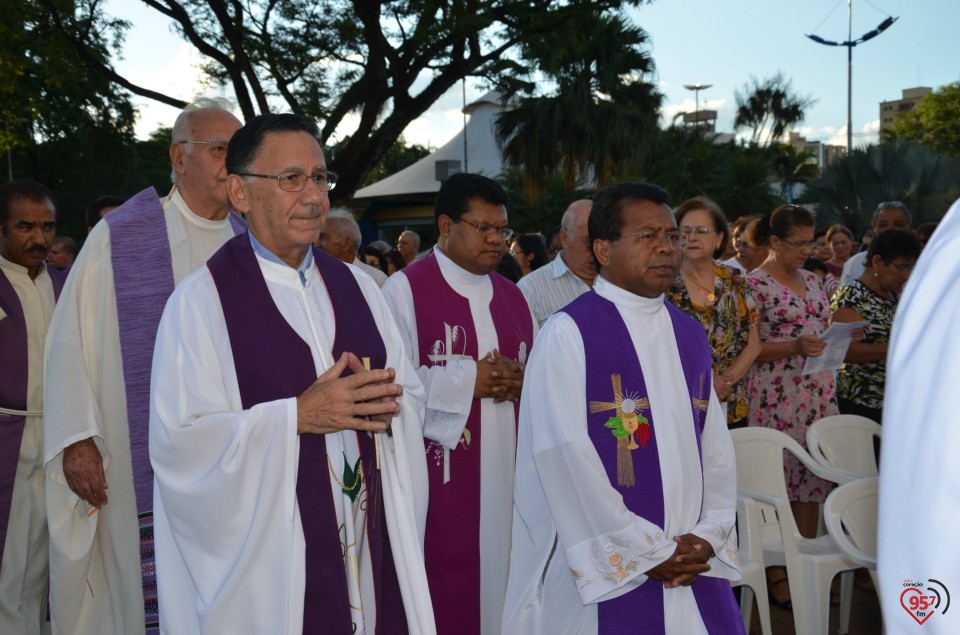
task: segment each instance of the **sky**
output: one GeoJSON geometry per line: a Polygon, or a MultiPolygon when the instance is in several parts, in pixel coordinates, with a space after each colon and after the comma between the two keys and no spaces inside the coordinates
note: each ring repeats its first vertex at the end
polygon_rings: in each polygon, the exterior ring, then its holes
{"type": "MultiPolygon", "coordinates": [[[[655,82],[664,96],[662,119],[667,124],[677,112],[695,111],[694,92],[684,89],[684,84],[712,85],[700,93],[700,108],[718,111],[717,131],[731,133],[735,111],[735,92],[754,78],[762,80],[782,71],[797,93],[816,100],[798,130],[805,138],[840,145],[846,144],[847,88],[847,48],[820,45],[803,36],[810,33],[832,41],[847,41],[848,0],[657,0],[629,12],[632,19],[648,33],[656,71],[648,80],[655,82]]],[[[853,145],[877,142],[880,102],[899,99],[903,89],[920,86],[937,87],[960,80],[960,40],[954,29],[960,18],[960,1],[950,0],[853,0],[852,39],[876,28],[889,15],[900,18],[886,32],[853,49],[853,145]]],[[[133,0],[108,0],[106,12],[133,22],[117,70],[133,82],[187,100],[200,95],[232,97],[230,90],[200,84],[202,57],[175,33],[163,16],[133,0]]],[[[432,147],[443,145],[462,128],[462,89],[459,84],[405,130],[405,141],[432,147]]],[[[136,134],[143,139],[159,126],[171,126],[177,110],[137,96],[133,98],[140,111],[136,134]]],[[[487,92],[480,82],[467,79],[466,98],[468,103],[487,92]]]]}

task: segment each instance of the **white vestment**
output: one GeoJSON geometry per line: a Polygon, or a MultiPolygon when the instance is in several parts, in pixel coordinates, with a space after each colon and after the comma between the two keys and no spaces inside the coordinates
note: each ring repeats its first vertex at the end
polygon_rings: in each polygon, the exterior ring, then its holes
{"type": "Polygon", "coordinates": [[[382,287],[385,283],[388,277],[383,271],[376,267],[374,267],[362,261],[356,256],[352,264],[371,277],[376,282],[378,287],[382,287]]]}
{"type": "MultiPolygon", "coordinates": [[[[14,483],[0,574],[0,633],[45,633],[48,567],[48,538],[44,497],[43,450],[43,416],[26,416],[20,447],[20,452],[14,483]]],[[[27,412],[43,413],[43,353],[45,338],[55,302],[53,286],[45,264],[35,279],[31,279],[27,269],[0,256],[0,268],[16,293],[25,319],[27,334],[27,412]]],[[[3,425],[5,414],[0,412],[0,425],[3,425]]],[[[0,320],[8,318],[0,308],[0,320]]]]}
{"type": "Polygon", "coordinates": [[[960,634],[960,612],[955,605],[960,597],[960,543],[952,533],[960,506],[960,430],[956,395],[960,382],[960,346],[957,339],[957,319],[960,314],[960,200],[941,221],[908,280],[895,316],[887,362],[886,392],[883,406],[878,533],[878,569],[884,628],[887,633],[960,634]],[[910,614],[911,604],[926,615],[910,614]]]}
{"type": "MultiPolygon", "coordinates": [[[[159,329],[152,372],[150,448],[155,474],[155,532],[162,631],[174,635],[209,633],[300,633],[303,625],[305,576],[305,545],[296,492],[299,458],[296,397],[263,403],[243,410],[230,341],[213,276],[204,267],[182,283],[168,301],[159,329]]],[[[392,422],[393,436],[380,435],[383,494],[390,543],[411,634],[435,632],[424,566],[414,496],[426,496],[426,468],[422,450],[422,387],[408,361],[394,323],[374,281],[357,269],[350,269],[370,307],[387,351],[387,367],[396,369],[396,383],[404,385],[401,412],[392,422]]],[[[309,344],[318,376],[333,365],[334,309],[316,266],[306,268],[304,287],[295,269],[256,256],[273,301],[291,327],[309,344]]],[[[373,633],[377,611],[368,550],[364,548],[363,494],[354,505],[331,476],[330,483],[345,556],[351,611],[359,633],[373,633]]],[[[360,453],[353,431],[325,435],[330,470],[340,479],[345,454],[352,469],[360,453]]]]}
{"type": "MultiPolygon", "coordinates": [[[[51,616],[54,633],[88,634],[119,633],[130,635],[144,631],[144,615],[138,518],[133,484],[130,444],[109,228],[105,221],[93,228],[72,268],[51,323],[46,350],[44,459],[46,464],[46,492],[50,534],[51,616]],[[108,488],[108,504],[95,513],[67,486],[62,467],[63,451],[70,444],[93,437],[102,455],[108,488]]],[[[209,221],[191,213],[177,190],[162,201],[175,283],[205,263],[234,233],[229,220],[209,221]]],[[[155,263],[143,262],[145,268],[155,263]]]]}
{"type": "MultiPolygon", "coordinates": [[[[615,304],[634,343],[648,393],[657,442],[665,508],[665,524],[661,528],[628,510],[610,482],[586,428],[585,357],[581,333],[571,316],[558,312],[546,323],[536,343],[526,373],[521,406],[510,576],[502,630],[505,635],[598,634],[597,603],[626,594],[648,580],[645,572],[667,560],[675,551],[674,537],[691,532],[708,541],[716,552],[707,575],[732,580],[740,579],[735,527],[736,475],[734,452],[722,410],[712,390],[702,437],[702,465],[698,454],[690,400],[670,317],[662,296],[651,300],[630,293],[598,276],[594,291],[615,304]],[[627,577],[609,576],[594,555],[596,549],[606,552],[615,545],[629,550],[640,563],[627,577]]],[[[683,586],[663,591],[667,633],[690,635],[706,632],[691,588],[683,586]]]]}
{"type": "MultiPolygon", "coordinates": [[[[510,401],[496,404],[492,398],[480,399],[481,445],[480,524],[480,581],[481,633],[497,633],[503,606],[509,563],[513,484],[516,447],[515,429],[516,423],[514,404],[510,401]]],[[[429,453],[427,461],[455,461],[463,432],[470,412],[476,380],[476,361],[471,359],[450,360],[446,364],[427,367],[420,360],[416,317],[409,280],[402,269],[388,279],[383,291],[395,318],[408,353],[426,390],[426,407],[423,436],[437,444],[429,453]]],[[[481,357],[498,347],[497,334],[489,307],[493,294],[493,287],[488,275],[475,275],[461,268],[438,248],[433,251],[444,278],[453,290],[468,299],[477,335],[478,352],[481,357]]],[[[531,312],[535,338],[537,328],[531,312]]]]}

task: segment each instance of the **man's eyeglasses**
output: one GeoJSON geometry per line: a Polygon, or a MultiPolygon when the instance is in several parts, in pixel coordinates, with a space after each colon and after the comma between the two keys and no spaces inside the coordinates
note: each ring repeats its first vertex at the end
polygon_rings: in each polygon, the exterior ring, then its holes
{"type": "Polygon", "coordinates": [[[669,230],[662,228],[642,228],[636,232],[613,237],[607,240],[615,241],[623,238],[634,237],[638,238],[643,245],[651,247],[658,245],[665,241],[674,249],[682,247],[685,241],[684,236],[680,230],[674,229],[669,230]]]}
{"type": "Polygon", "coordinates": [[[308,179],[313,181],[317,186],[320,191],[328,191],[334,188],[338,178],[336,173],[329,171],[321,171],[313,175],[309,175],[299,172],[291,172],[278,175],[273,175],[250,173],[236,173],[240,176],[261,178],[276,179],[281,189],[290,192],[299,192],[303,190],[308,179]]]}
{"type": "Polygon", "coordinates": [[[813,250],[816,245],[817,240],[811,241],[795,241],[787,239],[779,239],[783,242],[799,250],[813,250]]]}
{"type": "Polygon", "coordinates": [[[693,234],[700,236],[719,231],[716,228],[703,226],[699,226],[695,227],[681,227],[680,232],[684,238],[688,238],[693,234]]]}
{"type": "Polygon", "coordinates": [[[492,233],[496,233],[501,240],[505,241],[509,241],[514,234],[513,230],[508,228],[498,228],[490,225],[482,224],[477,224],[462,218],[453,222],[463,222],[475,228],[479,234],[485,238],[491,235],[492,233]]]}
{"type": "Polygon", "coordinates": [[[216,139],[209,141],[203,141],[183,140],[176,142],[179,144],[185,144],[206,145],[208,150],[213,157],[217,159],[224,159],[226,155],[228,147],[228,143],[221,139],[216,139]]]}

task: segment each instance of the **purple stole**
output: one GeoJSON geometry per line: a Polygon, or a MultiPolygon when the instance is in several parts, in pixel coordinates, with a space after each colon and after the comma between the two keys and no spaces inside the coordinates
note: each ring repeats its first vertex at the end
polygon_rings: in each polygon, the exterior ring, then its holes
{"type": "MultiPolygon", "coordinates": [[[[428,475],[430,492],[425,541],[426,568],[438,633],[476,634],[480,632],[480,553],[479,548],[481,467],[480,452],[482,431],[479,399],[473,399],[466,426],[470,434],[469,442],[461,438],[461,446],[451,457],[449,482],[443,483],[443,466],[428,459],[428,475]]],[[[479,356],[477,337],[468,299],[457,293],[444,279],[435,255],[431,254],[403,269],[411,287],[417,328],[420,364],[430,367],[442,362],[433,362],[428,357],[435,354],[436,342],[445,346],[447,325],[460,330],[454,350],[443,350],[443,355],[462,354],[476,360],[479,356]]],[[[493,291],[490,309],[496,331],[500,353],[511,359],[524,359],[532,344],[533,324],[526,300],[515,285],[493,271],[490,275],[493,291]]]]}
{"type": "MultiPolygon", "coordinates": [[[[15,290],[4,273],[0,270],[0,307],[7,316],[0,321],[0,350],[4,359],[0,366],[0,406],[15,410],[27,410],[28,371],[26,318],[15,290]]],[[[0,414],[0,565],[2,559],[11,508],[12,497],[26,417],[0,414]]],[[[55,300],[59,298],[67,274],[45,265],[53,286],[55,300]]]]}
{"type": "MultiPolygon", "coordinates": [[[[126,399],[133,479],[140,530],[141,558],[147,627],[157,626],[158,620],[153,539],[153,473],[149,457],[149,420],[150,376],[156,336],[164,307],[175,286],[171,255],[163,209],[156,191],[151,187],[136,194],[104,218],[110,229],[111,259],[117,308],[120,346],[126,399]]],[[[237,215],[232,213],[228,216],[236,234],[242,233],[245,227],[237,215]]]]}
{"type": "MultiPolygon", "coordinates": [[[[640,362],[634,354],[634,344],[615,305],[591,290],[563,309],[577,323],[584,345],[588,433],[606,469],[611,484],[622,497],[627,508],[655,525],[663,527],[665,513],[655,424],[648,404],[639,405],[638,412],[650,428],[640,439],[641,446],[631,451],[636,485],[618,485],[622,477],[618,472],[618,438],[606,424],[616,413],[611,409],[590,408],[591,402],[603,404],[615,400],[612,376],[619,375],[624,396],[648,398],[640,362]]],[[[702,463],[701,436],[704,426],[712,379],[710,350],[702,326],[666,301],[664,305],[670,315],[691,403],[696,439],[702,463]]],[[[599,634],[653,634],[666,632],[662,583],[649,579],[633,591],[598,604],[599,634]]],[[[743,633],[743,623],[728,581],[700,575],[691,587],[708,633],[743,633]]]]}
{"type": "MultiPolygon", "coordinates": [[[[229,336],[243,408],[248,409],[259,403],[298,396],[318,378],[310,347],[292,328],[274,304],[247,235],[243,234],[227,242],[207,263],[217,288],[229,336]]],[[[323,435],[301,434],[297,483],[297,500],[306,543],[305,562],[304,633],[353,633],[342,550],[336,517],[323,435]]],[[[313,257],[333,304],[335,323],[327,326],[335,331],[332,355],[337,360],[343,352],[353,352],[359,358],[370,357],[372,369],[386,367],[386,349],[364,295],[346,264],[313,247],[313,257]]],[[[386,520],[373,438],[365,433],[356,433],[363,462],[363,481],[367,487],[366,548],[370,549],[374,573],[377,617],[376,633],[406,634],[406,620],[386,528],[386,520]]]]}

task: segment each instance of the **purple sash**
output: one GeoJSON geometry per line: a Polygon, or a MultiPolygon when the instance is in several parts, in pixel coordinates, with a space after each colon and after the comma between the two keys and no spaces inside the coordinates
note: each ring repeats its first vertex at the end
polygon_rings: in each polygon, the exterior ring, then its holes
{"type": "MultiPolygon", "coordinates": [[[[0,307],[7,316],[0,321],[0,350],[4,359],[0,366],[0,406],[15,410],[27,410],[28,370],[27,332],[26,321],[19,298],[5,274],[0,269],[0,307]]],[[[12,497],[26,417],[0,414],[0,567],[2,560],[11,507],[12,497]]],[[[50,276],[56,301],[59,297],[67,274],[46,265],[45,270],[50,276]]]]}
{"type": "MultiPolygon", "coordinates": [[[[426,570],[439,633],[476,634],[480,632],[480,566],[479,533],[480,526],[481,444],[480,399],[473,399],[466,426],[470,434],[469,444],[462,438],[460,448],[452,454],[450,462],[450,482],[443,483],[443,462],[428,456],[428,475],[430,492],[425,541],[426,570]]],[[[444,279],[435,255],[431,254],[403,269],[411,285],[418,338],[420,364],[430,367],[436,364],[429,359],[436,341],[445,346],[445,323],[460,329],[453,350],[441,353],[466,355],[478,359],[478,342],[469,300],[456,292],[444,279]]],[[[516,286],[498,274],[490,273],[493,292],[490,309],[496,331],[500,354],[515,360],[524,358],[532,343],[533,323],[526,300],[516,286]]],[[[427,441],[427,451],[441,452],[439,445],[427,441]]]]}
{"type": "MultiPolygon", "coordinates": [[[[317,377],[310,346],[295,332],[274,304],[246,233],[227,242],[207,263],[217,287],[229,335],[243,408],[247,410],[258,403],[299,396],[317,377]]],[[[306,545],[305,562],[304,633],[350,633],[352,628],[343,555],[331,491],[324,435],[301,435],[297,484],[297,498],[306,545]]],[[[386,529],[386,521],[373,441],[369,434],[357,433],[368,497],[365,538],[371,553],[375,585],[377,617],[376,633],[406,634],[406,620],[386,529]]],[[[386,350],[364,295],[346,265],[315,248],[312,252],[333,306],[335,316],[333,354],[335,360],[346,351],[371,359],[371,368],[385,368],[386,350]]]]}
{"type": "MultiPolygon", "coordinates": [[[[637,400],[648,396],[639,360],[633,353],[635,346],[615,305],[591,290],[563,309],[577,324],[584,344],[588,433],[604,465],[611,483],[621,496],[627,508],[655,525],[663,527],[665,512],[655,423],[648,404],[637,409],[648,422],[649,435],[640,438],[640,448],[630,451],[636,486],[618,485],[618,439],[605,423],[616,414],[612,409],[590,412],[589,402],[614,402],[613,375],[619,375],[622,383],[622,397],[637,400]]],[[[674,330],[692,411],[698,448],[702,463],[701,439],[712,382],[710,350],[702,326],[668,303],[664,303],[674,330]]],[[[658,581],[648,580],[634,591],[598,604],[599,633],[665,633],[667,629],[663,607],[663,587],[658,581]]],[[[700,575],[692,587],[702,619],[709,633],[743,633],[742,621],[728,581],[700,575]]]]}

